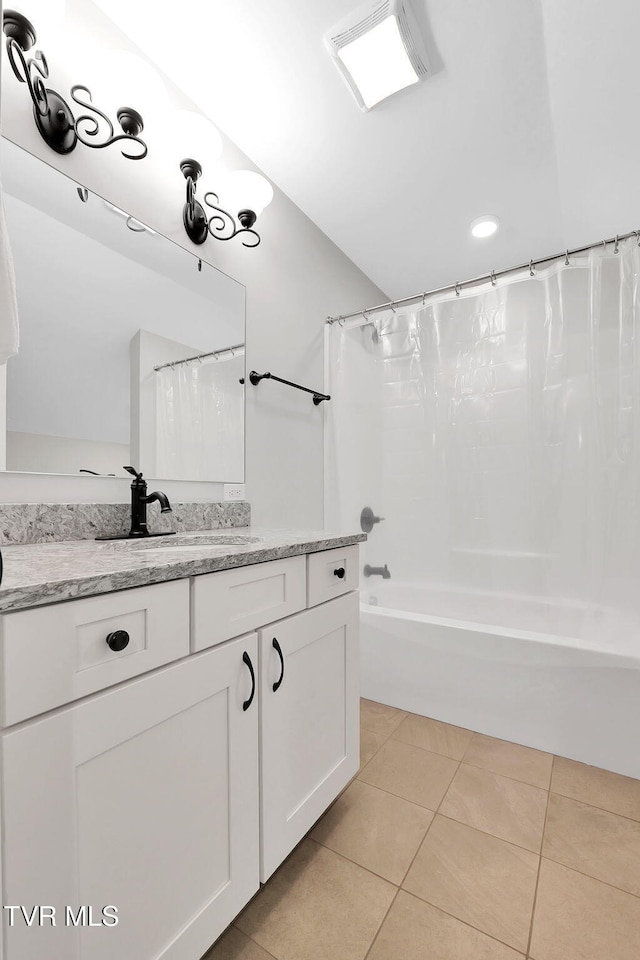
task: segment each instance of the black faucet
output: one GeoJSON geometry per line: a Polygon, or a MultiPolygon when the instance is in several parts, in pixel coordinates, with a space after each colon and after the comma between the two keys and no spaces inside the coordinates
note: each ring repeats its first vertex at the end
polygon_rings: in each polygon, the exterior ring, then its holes
{"type": "Polygon", "coordinates": [[[363,572],[365,577],[376,576],[382,576],[383,579],[389,579],[391,575],[387,565],[385,563],[384,567],[377,567],[366,564],[364,567],[363,572]]]}
{"type": "Polygon", "coordinates": [[[160,491],[155,491],[147,496],[147,484],[143,477],[142,473],[137,471],[133,466],[126,466],[122,468],[134,477],[131,486],[131,528],[128,536],[131,538],[153,536],[149,532],[147,524],[147,504],[157,501],[161,504],[161,513],[171,512],[172,508],[166,495],[160,491]]]}

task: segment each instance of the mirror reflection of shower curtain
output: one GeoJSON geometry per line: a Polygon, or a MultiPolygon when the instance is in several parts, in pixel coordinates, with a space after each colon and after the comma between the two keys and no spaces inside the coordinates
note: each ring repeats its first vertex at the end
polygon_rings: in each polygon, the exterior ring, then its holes
{"type": "Polygon", "coordinates": [[[513,602],[534,599],[549,631],[568,635],[604,619],[612,626],[640,622],[640,259],[639,246],[633,238],[620,244],[618,254],[609,246],[529,275],[529,271],[421,304],[373,316],[371,322],[329,328],[330,404],[326,450],[327,479],[326,524],[357,528],[360,510],[367,504],[386,518],[371,534],[363,552],[367,563],[387,562],[396,582],[428,584],[435,599],[432,614],[453,617],[460,613],[460,596],[472,598],[463,619],[527,629],[513,602]],[[567,626],[568,610],[582,609],[581,622],[567,626]]]}
{"type": "Polygon", "coordinates": [[[244,353],[228,358],[207,358],[200,362],[182,363],[156,371],[156,391],[157,459],[156,476],[232,482],[242,482],[244,478],[244,390],[239,381],[244,375],[244,353]]]}

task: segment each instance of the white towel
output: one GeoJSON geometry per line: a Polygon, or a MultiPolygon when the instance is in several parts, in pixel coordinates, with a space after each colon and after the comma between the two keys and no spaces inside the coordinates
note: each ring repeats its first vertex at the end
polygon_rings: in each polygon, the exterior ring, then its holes
{"type": "Polygon", "coordinates": [[[19,325],[14,266],[11,252],[0,188],[0,364],[4,364],[12,356],[18,353],[19,345],[19,325]]]}

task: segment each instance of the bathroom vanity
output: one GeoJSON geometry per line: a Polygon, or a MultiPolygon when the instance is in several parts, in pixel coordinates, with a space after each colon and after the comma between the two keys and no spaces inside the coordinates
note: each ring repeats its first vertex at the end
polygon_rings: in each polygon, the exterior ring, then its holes
{"type": "Polygon", "coordinates": [[[54,907],[55,927],[47,917],[28,926],[20,911],[4,912],[3,960],[111,960],[114,956],[150,960],[198,960],[356,773],[359,765],[358,677],[358,535],[268,533],[249,529],[232,538],[222,531],[152,541],[103,544],[84,542],[10,547],[4,551],[6,578],[0,591],[2,671],[2,905],[54,907]]]}

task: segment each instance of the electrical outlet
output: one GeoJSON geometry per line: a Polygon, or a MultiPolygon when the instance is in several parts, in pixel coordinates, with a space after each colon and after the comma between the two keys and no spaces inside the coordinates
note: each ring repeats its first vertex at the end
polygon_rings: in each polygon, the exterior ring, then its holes
{"type": "Polygon", "coordinates": [[[243,501],[245,497],[245,484],[224,484],[224,494],[223,492],[224,501],[243,501]]]}

